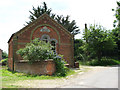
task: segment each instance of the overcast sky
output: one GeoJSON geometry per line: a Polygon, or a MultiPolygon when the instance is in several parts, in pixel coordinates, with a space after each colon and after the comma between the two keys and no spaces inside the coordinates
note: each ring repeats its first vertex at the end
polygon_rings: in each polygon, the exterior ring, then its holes
{"type": "MultiPolygon", "coordinates": [[[[52,8],[52,12],[57,14],[60,15],[65,15],[63,16],[69,15],[71,20],[75,20],[77,25],[80,28],[81,32],[82,32],[84,28],[84,24],[87,23],[89,27],[90,24],[99,24],[103,26],[107,29],[113,29],[113,22],[115,18],[113,15],[114,15],[114,11],[113,13],[112,8],[116,8],[117,7],[116,2],[118,0],[0,0],[0,49],[1,49],[4,51],[8,52],[8,46],[7,42],[12,34],[16,32],[24,27],[25,21],[29,21],[28,16],[29,18],[29,14],[30,16],[29,10],[32,10],[32,6],[36,7],[39,5],[43,5],[42,3],[45,1],[47,4],[48,8],[52,8]]],[[[81,38],[81,34],[79,34],[74,38],[81,38]]]]}

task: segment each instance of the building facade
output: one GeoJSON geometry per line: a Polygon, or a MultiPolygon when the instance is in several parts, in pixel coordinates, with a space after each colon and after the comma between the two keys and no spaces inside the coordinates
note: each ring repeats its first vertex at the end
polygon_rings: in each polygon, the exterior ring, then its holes
{"type": "Polygon", "coordinates": [[[37,19],[19,31],[13,34],[12,35],[9,40],[8,43],[9,47],[8,60],[8,66],[10,70],[14,70],[15,66],[15,63],[23,59],[18,55],[17,56],[16,51],[20,49],[20,48],[24,48],[27,43],[32,42],[30,41],[36,38],[40,38],[39,39],[44,41],[46,42],[50,42],[53,47],[54,45],[53,51],[57,53],[57,54],[61,54],[64,55],[64,59],[67,61],[71,68],[72,67],[74,66],[74,47],[73,43],[74,45],[73,38],[74,38],[72,34],[65,29],[64,27],[59,24],[54,20],[47,15],[48,14],[44,14],[42,15],[37,19]]]}

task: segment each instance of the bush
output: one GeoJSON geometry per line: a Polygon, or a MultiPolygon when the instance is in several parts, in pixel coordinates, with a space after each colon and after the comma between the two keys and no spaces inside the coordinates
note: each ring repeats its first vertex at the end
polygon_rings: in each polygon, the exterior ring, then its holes
{"type": "Polygon", "coordinates": [[[42,62],[42,60],[51,59],[54,57],[54,54],[52,50],[51,49],[52,47],[50,43],[47,43],[43,41],[41,41],[37,38],[35,39],[30,43],[29,43],[25,46],[26,47],[17,51],[17,54],[21,54],[19,55],[23,57],[23,59],[28,60],[29,60],[29,63],[34,63],[32,62],[41,60],[42,62]]]}
{"type": "Polygon", "coordinates": [[[8,54],[4,51],[2,53],[2,58],[4,59],[8,58],[8,54]]]}
{"type": "Polygon", "coordinates": [[[2,65],[7,65],[8,58],[1,60],[2,65]]]}
{"type": "Polygon", "coordinates": [[[108,58],[104,57],[100,60],[102,61],[100,61],[97,59],[93,59],[90,61],[80,61],[78,62],[82,65],[98,66],[105,66],[118,65],[120,64],[120,60],[118,60],[110,58],[106,57],[108,58]]]}
{"type": "Polygon", "coordinates": [[[116,65],[120,64],[120,61],[113,59],[103,57],[101,60],[102,61],[94,60],[91,61],[90,60],[89,65],[96,66],[103,66],[112,65],[116,65]]]}
{"type": "Polygon", "coordinates": [[[66,75],[69,70],[70,69],[65,66],[63,65],[66,63],[63,58],[64,57],[59,56],[61,55],[56,55],[53,59],[56,65],[56,70],[55,74],[58,76],[66,76],[66,75]]]}
{"type": "Polygon", "coordinates": [[[17,51],[17,54],[20,54],[20,56],[24,57],[22,58],[28,60],[31,64],[36,61],[40,61],[49,59],[53,59],[55,63],[56,67],[56,70],[55,75],[60,76],[66,76],[67,72],[69,69],[63,65],[67,62],[65,62],[62,55],[58,55],[54,54],[52,50],[51,49],[52,47],[50,43],[47,43],[43,41],[41,41],[37,38],[35,39],[30,43],[29,43],[25,46],[26,47],[17,51]]]}

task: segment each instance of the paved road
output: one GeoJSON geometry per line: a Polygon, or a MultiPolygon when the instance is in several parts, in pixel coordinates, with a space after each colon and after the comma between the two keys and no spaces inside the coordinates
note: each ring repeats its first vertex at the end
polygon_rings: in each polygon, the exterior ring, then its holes
{"type": "Polygon", "coordinates": [[[118,67],[107,67],[105,68],[101,68],[96,70],[98,71],[94,71],[87,73],[89,74],[83,74],[84,76],[79,75],[75,78],[73,80],[73,78],[70,80],[66,81],[67,83],[63,85],[62,85],[58,87],[65,88],[118,88],[118,67]]]}

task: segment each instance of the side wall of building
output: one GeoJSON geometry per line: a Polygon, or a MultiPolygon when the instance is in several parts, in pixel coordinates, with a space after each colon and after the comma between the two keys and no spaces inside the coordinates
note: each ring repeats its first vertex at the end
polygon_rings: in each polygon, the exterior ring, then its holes
{"type": "Polygon", "coordinates": [[[11,40],[8,44],[8,52],[9,50],[8,55],[8,68],[9,70],[13,70],[13,39],[11,39],[11,40]]]}

